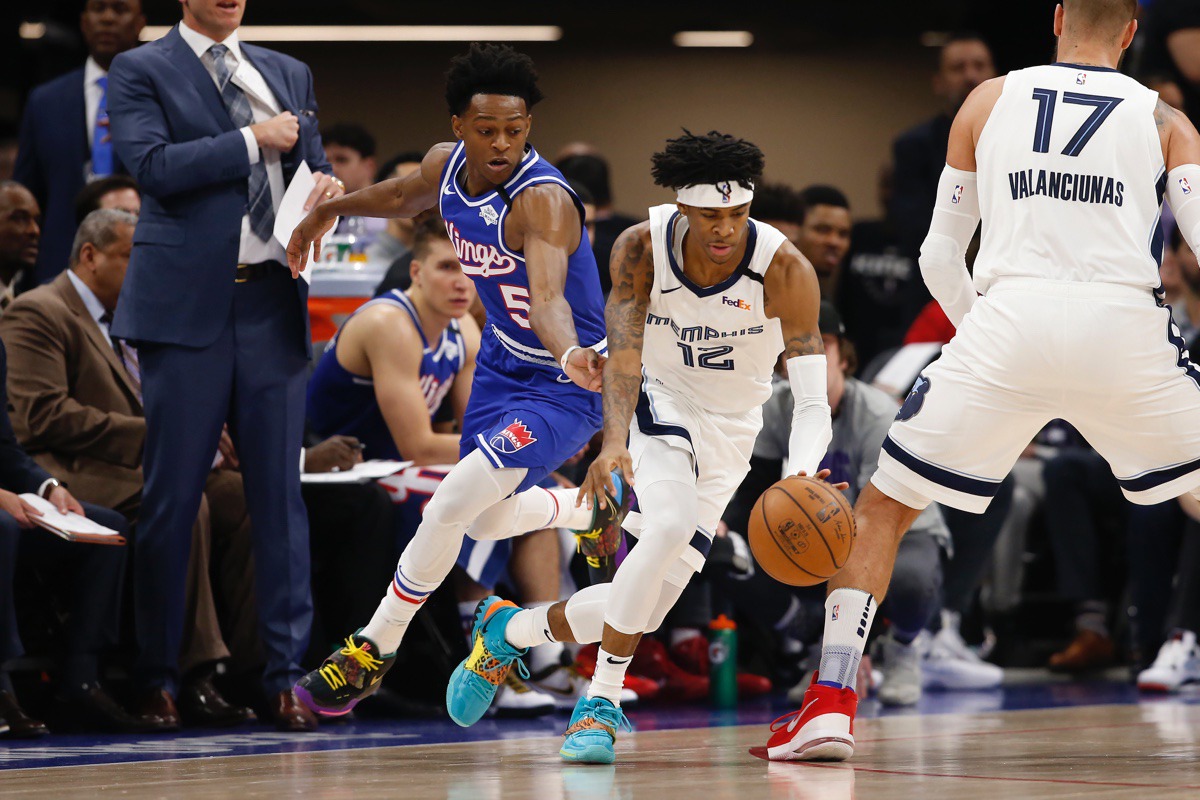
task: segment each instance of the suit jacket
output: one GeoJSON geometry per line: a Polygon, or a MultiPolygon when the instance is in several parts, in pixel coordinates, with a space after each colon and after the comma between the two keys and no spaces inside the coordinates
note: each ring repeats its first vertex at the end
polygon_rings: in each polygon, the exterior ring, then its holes
{"type": "MultiPolygon", "coordinates": [[[[23,284],[32,286],[47,282],[66,268],[76,228],[74,202],[87,180],[86,169],[91,156],[88,140],[88,128],[95,122],[87,119],[84,89],[84,69],[79,68],[39,86],[30,93],[22,118],[14,177],[34,194],[40,204],[43,216],[38,260],[34,272],[23,277],[23,284]]],[[[118,160],[114,160],[115,172],[125,172],[118,160]]]]}
{"type": "Polygon", "coordinates": [[[42,467],[67,484],[78,499],[112,508],[121,506],[141,491],[143,484],[141,465],[146,426],[137,389],[103,331],[94,320],[65,272],[50,283],[20,295],[0,318],[0,335],[11,361],[7,384],[17,438],[42,467]]]}
{"type": "MultiPolygon", "coordinates": [[[[115,151],[143,188],[143,205],[134,237],[134,246],[113,326],[114,334],[125,339],[200,347],[213,343],[231,313],[242,220],[247,208],[249,165],[244,138],[231,120],[211,76],[175,28],[159,40],[116,56],[109,72],[108,105],[115,151]]],[[[242,42],[241,51],[259,71],[282,107],[298,116],[300,128],[297,144],[281,158],[285,182],[289,182],[302,159],[314,171],[331,173],[319,136],[311,71],[295,58],[242,42]]],[[[305,324],[307,350],[307,282],[296,280],[296,294],[305,324]]]]}

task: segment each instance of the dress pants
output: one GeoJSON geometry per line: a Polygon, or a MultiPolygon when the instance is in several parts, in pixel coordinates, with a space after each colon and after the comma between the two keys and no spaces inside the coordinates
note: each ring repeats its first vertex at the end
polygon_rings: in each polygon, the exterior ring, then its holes
{"type": "Polygon", "coordinates": [[[184,623],[184,589],[192,528],[224,422],[228,421],[241,464],[252,532],[260,633],[266,660],[262,683],[270,695],[288,689],[304,672],[300,665],[307,643],[312,617],[307,516],[300,489],[299,462],[304,426],[306,377],[308,365],[306,327],[293,278],[280,268],[261,279],[237,284],[231,312],[216,340],[202,348],[143,342],[139,346],[147,430],[144,460],[145,484],[139,529],[139,552],[134,564],[139,656],[136,669],[145,685],[162,686],[173,693],[179,680],[180,638],[184,623]]]}

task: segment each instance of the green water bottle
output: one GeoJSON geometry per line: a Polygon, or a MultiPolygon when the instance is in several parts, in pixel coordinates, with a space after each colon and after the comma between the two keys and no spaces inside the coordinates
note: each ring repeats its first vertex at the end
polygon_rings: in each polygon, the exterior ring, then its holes
{"type": "Polygon", "coordinates": [[[713,706],[720,709],[730,709],[735,707],[737,702],[737,627],[734,621],[722,613],[710,623],[709,653],[710,663],[710,698],[713,706]]]}

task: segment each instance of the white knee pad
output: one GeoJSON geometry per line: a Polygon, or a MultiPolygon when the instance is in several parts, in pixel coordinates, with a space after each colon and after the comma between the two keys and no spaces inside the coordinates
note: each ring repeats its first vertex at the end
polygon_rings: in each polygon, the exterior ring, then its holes
{"type": "Polygon", "coordinates": [[[510,495],[520,484],[527,471],[523,469],[496,469],[482,452],[475,450],[453,467],[440,484],[424,510],[422,517],[439,525],[468,525],[510,495]]]}
{"type": "Polygon", "coordinates": [[[668,613],[678,600],[695,571],[684,560],[680,559],[675,562],[668,571],[663,583],[661,594],[645,629],[645,633],[652,633],[660,628],[668,613]]]}
{"type": "MultiPolygon", "coordinates": [[[[586,643],[599,642],[602,638],[606,611],[613,584],[604,583],[591,586],[577,592],[567,601],[564,611],[575,642],[586,643]]],[[[694,572],[683,560],[678,560],[668,571],[645,632],[650,633],[658,629],[669,612],[679,598],[694,572]]]]}

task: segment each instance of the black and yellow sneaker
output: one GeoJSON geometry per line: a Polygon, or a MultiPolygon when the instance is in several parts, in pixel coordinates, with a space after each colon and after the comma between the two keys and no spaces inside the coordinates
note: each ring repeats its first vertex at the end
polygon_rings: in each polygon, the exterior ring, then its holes
{"type": "Polygon", "coordinates": [[[384,675],[396,659],[396,653],[379,655],[377,646],[370,640],[356,633],[346,639],[346,646],[334,651],[319,668],[305,675],[294,686],[295,695],[312,711],[326,717],[341,716],[350,712],[358,702],[376,691],[384,675]]]}
{"type": "Polygon", "coordinates": [[[594,506],[592,523],[588,530],[574,531],[578,550],[586,559],[593,582],[610,582],[616,570],[615,556],[620,546],[622,534],[622,524],[631,507],[634,495],[631,489],[618,472],[612,472],[612,479],[617,492],[615,497],[606,492],[606,508],[600,508],[598,504],[594,506]]]}

